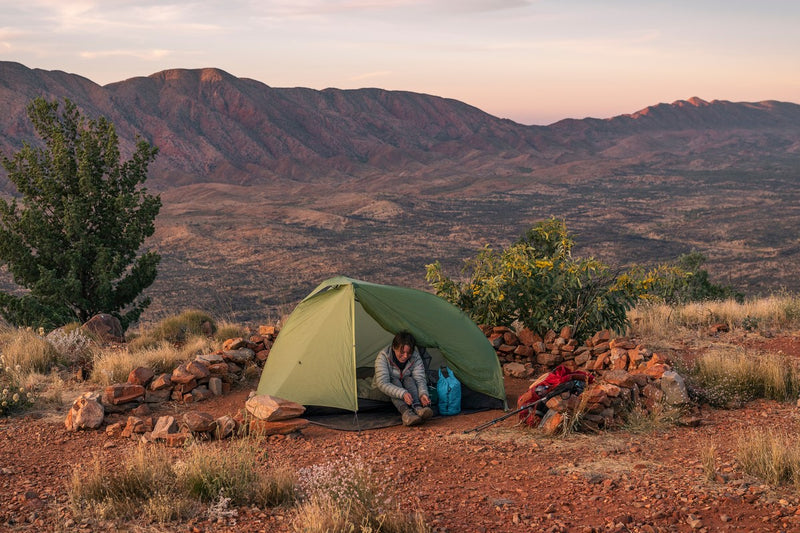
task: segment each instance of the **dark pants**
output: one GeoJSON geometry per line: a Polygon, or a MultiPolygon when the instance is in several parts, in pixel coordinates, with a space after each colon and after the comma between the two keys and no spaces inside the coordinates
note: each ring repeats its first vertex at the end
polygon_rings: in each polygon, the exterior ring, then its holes
{"type": "Polygon", "coordinates": [[[410,373],[401,378],[403,379],[398,382],[392,379],[392,383],[403,388],[410,393],[412,400],[412,405],[410,406],[404,402],[402,398],[390,398],[393,404],[401,414],[411,407],[418,408],[422,406],[419,396],[416,382],[410,373]]]}

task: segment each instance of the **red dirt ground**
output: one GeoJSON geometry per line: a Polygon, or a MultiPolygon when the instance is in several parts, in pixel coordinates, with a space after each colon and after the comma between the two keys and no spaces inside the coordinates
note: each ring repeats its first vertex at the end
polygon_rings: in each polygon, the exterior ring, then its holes
{"type": "MultiPolygon", "coordinates": [[[[579,532],[800,531],[800,499],[794,487],[772,488],[740,471],[734,456],[737,440],[750,429],[780,429],[798,433],[798,410],[796,405],[756,400],[737,410],[700,409],[702,423],[697,427],[674,426],[665,431],[642,434],[619,431],[551,438],[517,425],[514,416],[477,434],[463,432],[502,415],[500,410],[433,419],[421,427],[396,427],[358,432],[342,432],[312,425],[298,434],[269,438],[265,444],[267,455],[299,468],[347,455],[359,457],[385,479],[387,491],[407,510],[420,510],[434,531],[461,532],[579,532]],[[715,480],[708,480],[702,462],[703,453],[713,445],[717,454],[715,480]]],[[[73,466],[90,461],[95,454],[113,463],[137,445],[131,440],[107,437],[103,431],[65,432],[62,412],[0,419],[0,531],[229,531],[233,532],[290,531],[291,509],[240,508],[236,517],[212,518],[205,512],[184,523],[157,526],[135,523],[120,524],[75,519],[70,511],[66,490],[73,466]]],[[[190,407],[217,415],[233,414],[242,408],[252,383],[223,398],[187,406],[166,404],[161,411],[177,414],[190,407]]],[[[800,339],[794,336],[744,341],[751,348],[779,351],[800,357],[800,339]]],[[[510,406],[527,387],[527,380],[506,379],[510,406]]]]}

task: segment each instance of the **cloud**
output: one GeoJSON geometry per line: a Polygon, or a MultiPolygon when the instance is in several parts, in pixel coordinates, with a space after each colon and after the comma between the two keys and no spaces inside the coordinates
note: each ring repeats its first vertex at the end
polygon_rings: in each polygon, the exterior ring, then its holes
{"type": "Polygon", "coordinates": [[[158,60],[172,55],[174,52],[170,50],[157,49],[149,50],[136,50],[119,50],[91,51],[84,51],[79,53],[80,57],[87,59],[97,59],[111,57],[131,57],[144,60],[158,60]]]}
{"type": "Polygon", "coordinates": [[[389,76],[393,74],[393,72],[388,70],[384,70],[382,71],[378,71],[363,73],[359,75],[354,76],[349,79],[352,81],[362,81],[360,80],[379,78],[389,76]]]}

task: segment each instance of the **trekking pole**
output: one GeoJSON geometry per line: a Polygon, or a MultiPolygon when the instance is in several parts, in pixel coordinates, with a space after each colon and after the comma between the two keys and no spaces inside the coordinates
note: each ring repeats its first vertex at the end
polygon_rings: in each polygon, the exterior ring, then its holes
{"type": "Polygon", "coordinates": [[[544,403],[555,396],[567,391],[572,392],[576,390],[583,390],[579,383],[582,385],[583,381],[572,380],[562,383],[555,387],[543,397],[535,401],[518,408],[497,418],[479,425],[471,429],[465,430],[464,434],[472,432],[479,432],[487,428],[496,423],[506,419],[514,415],[527,409],[531,409],[540,403],[544,403]]]}
{"type": "Polygon", "coordinates": [[[528,408],[533,406],[542,400],[537,400],[537,401],[519,408],[504,415],[484,423],[474,428],[470,429],[464,431],[465,434],[472,432],[479,432],[486,428],[487,428],[496,423],[504,420],[528,408]]]}

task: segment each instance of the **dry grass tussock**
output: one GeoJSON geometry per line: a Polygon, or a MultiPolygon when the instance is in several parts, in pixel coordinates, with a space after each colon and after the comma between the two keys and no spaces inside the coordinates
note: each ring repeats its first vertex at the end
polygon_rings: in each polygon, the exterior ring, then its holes
{"type": "Polygon", "coordinates": [[[671,305],[645,302],[632,309],[629,315],[631,325],[630,334],[643,339],[661,340],[665,338],[686,337],[697,331],[717,323],[725,323],[732,329],[752,330],[765,328],[783,330],[800,328],[800,297],[788,294],[777,294],[766,297],[749,299],[740,304],[733,299],[721,301],[697,302],[680,305],[671,305]]]}
{"type": "Polygon", "coordinates": [[[278,505],[291,502],[294,496],[294,477],[286,468],[266,468],[259,464],[260,451],[264,450],[264,443],[244,438],[224,447],[214,444],[204,445],[196,443],[185,450],[175,453],[160,447],[139,446],[120,466],[113,467],[96,457],[88,467],[76,467],[73,471],[69,491],[71,507],[77,516],[101,519],[128,520],[143,517],[149,522],[160,523],[184,519],[197,514],[203,502],[210,503],[209,513],[225,513],[228,505],[278,505]]]}
{"type": "Polygon", "coordinates": [[[747,431],[740,436],[737,445],[736,457],[743,470],[749,474],[756,476],[773,485],[791,484],[800,489],[800,442],[798,442],[798,434],[775,430],[766,430],[754,428],[747,431]]]}
{"type": "Polygon", "coordinates": [[[130,341],[128,345],[131,350],[136,351],[153,347],[162,342],[168,342],[174,344],[182,344],[186,342],[192,337],[205,337],[216,333],[217,327],[213,318],[209,314],[199,310],[186,310],[179,314],[166,317],[151,327],[142,328],[138,334],[132,332],[130,341]]]}
{"type": "Polygon", "coordinates": [[[384,532],[391,533],[426,533],[431,531],[419,513],[404,513],[383,491],[384,481],[381,476],[375,476],[369,467],[356,457],[345,457],[338,460],[302,469],[299,473],[298,486],[302,501],[296,510],[292,526],[294,531],[306,533],[320,533],[334,531],[384,532]]]}
{"type": "Polygon", "coordinates": [[[713,346],[698,358],[694,366],[687,369],[688,376],[701,398],[712,405],[724,407],[731,406],[758,398],[786,401],[794,400],[800,393],[800,363],[793,358],[781,353],[761,353],[730,345],[713,346]]]}
{"type": "Polygon", "coordinates": [[[41,372],[48,372],[58,361],[59,353],[48,341],[37,333],[29,329],[3,328],[0,332],[0,350],[4,367],[9,368],[21,375],[36,371],[41,372]]]}

